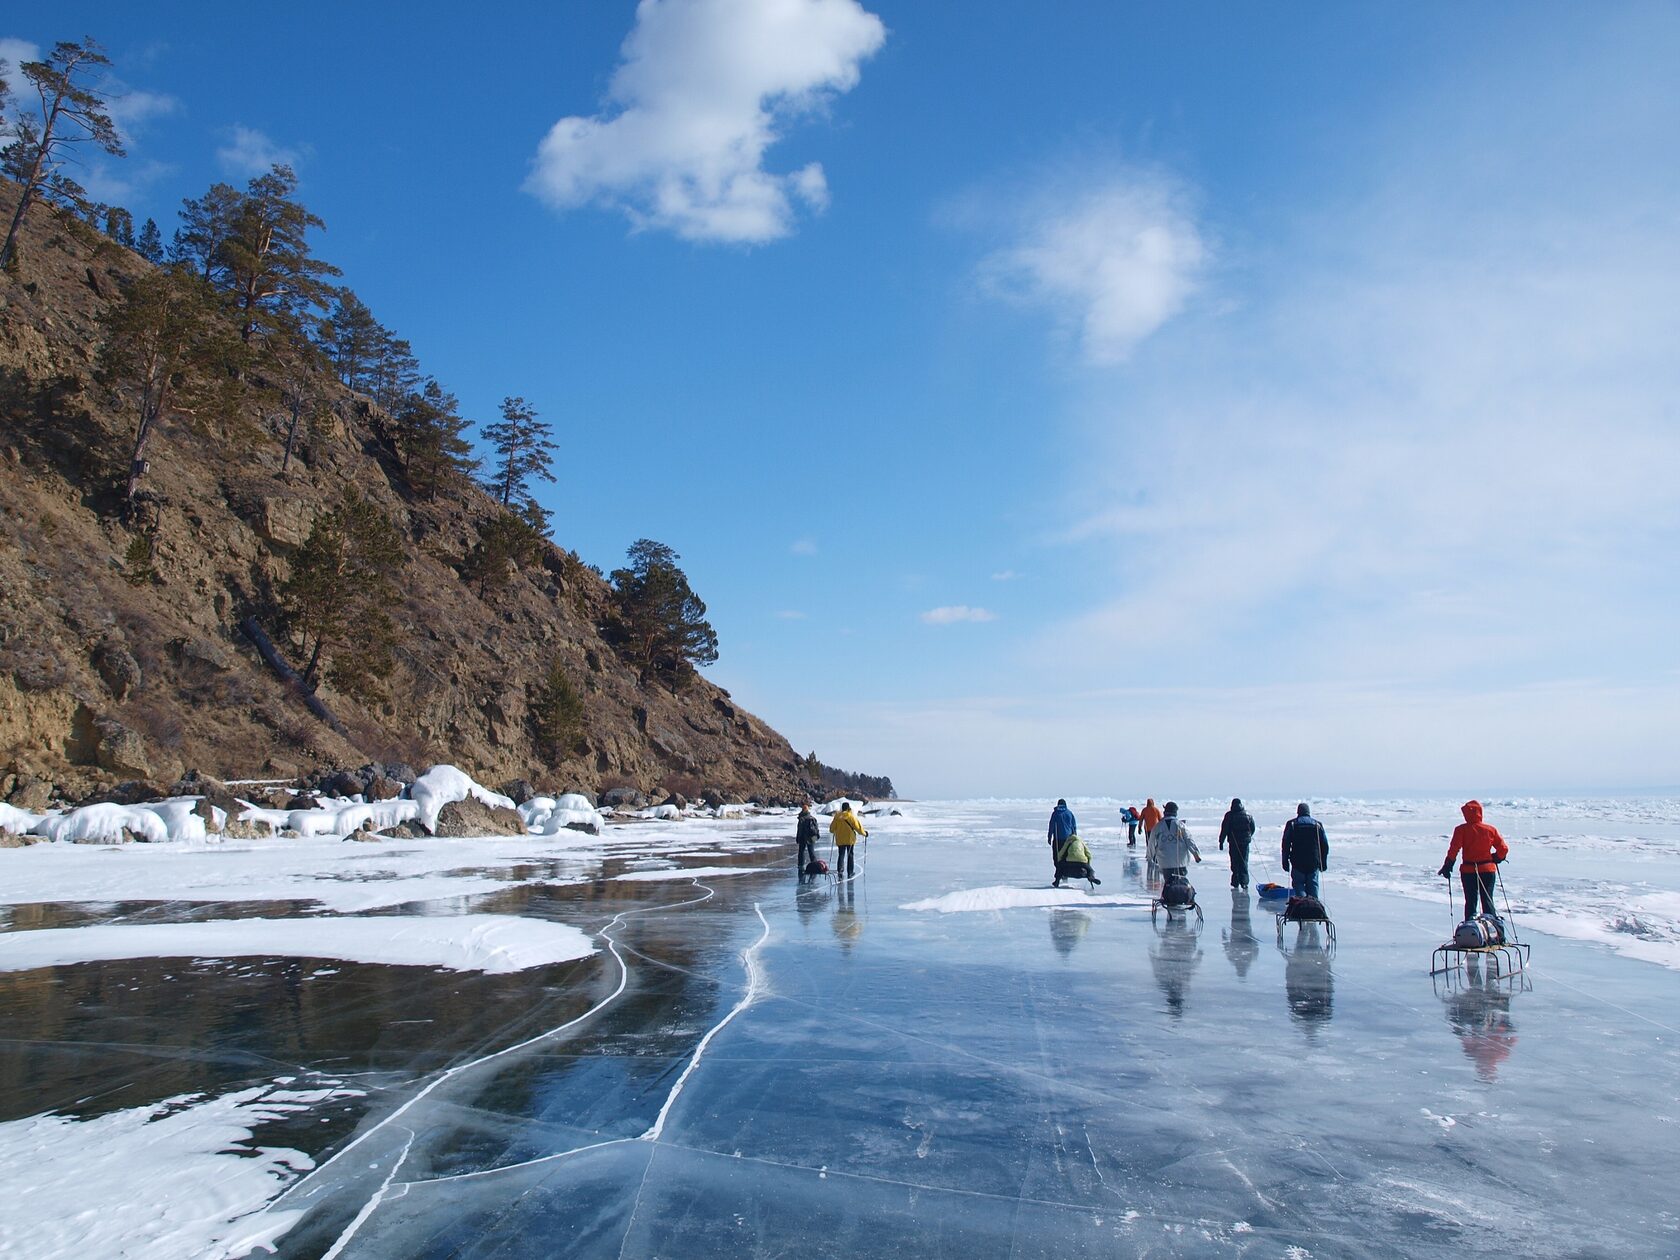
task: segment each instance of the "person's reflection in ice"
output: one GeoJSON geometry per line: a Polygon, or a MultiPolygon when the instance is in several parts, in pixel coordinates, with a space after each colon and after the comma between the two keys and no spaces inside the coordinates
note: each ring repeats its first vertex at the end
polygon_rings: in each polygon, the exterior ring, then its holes
{"type": "Polygon", "coordinates": [[[1518,1039],[1509,1012],[1512,980],[1495,978],[1484,973],[1479,959],[1472,956],[1465,961],[1463,987],[1455,987],[1447,998],[1446,1013],[1449,1025],[1459,1038],[1464,1053],[1474,1065],[1478,1078],[1488,1084],[1496,1081],[1499,1068],[1511,1054],[1518,1039]]]}
{"type": "Polygon", "coordinates": [[[1064,958],[1068,957],[1089,929],[1092,921],[1089,915],[1076,909],[1056,908],[1050,912],[1050,935],[1053,946],[1064,958]]]}
{"type": "Polygon", "coordinates": [[[800,882],[796,887],[796,909],[802,925],[808,931],[813,920],[826,902],[829,889],[827,876],[801,876],[800,882]]]}
{"type": "Polygon", "coordinates": [[[855,910],[855,894],[856,884],[854,880],[843,880],[837,884],[837,898],[832,923],[834,933],[844,951],[849,951],[863,933],[864,921],[855,910]]]}
{"type": "Polygon", "coordinates": [[[1250,899],[1246,890],[1233,889],[1231,896],[1232,903],[1230,927],[1222,932],[1224,950],[1240,978],[1245,978],[1261,947],[1259,941],[1253,933],[1250,915],[1250,899]]]}
{"type": "Polygon", "coordinates": [[[1169,1013],[1176,1018],[1181,1017],[1185,1008],[1190,980],[1203,955],[1196,934],[1190,925],[1187,916],[1167,915],[1150,948],[1150,959],[1155,978],[1163,993],[1169,1013]]]}
{"type": "Polygon", "coordinates": [[[1299,924],[1294,950],[1286,952],[1286,991],[1290,1016],[1301,1024],[1309,1040],[1314,1039],[1319,1028],[1331,1019],[1333,1011],[1333,975],[1327,943],[1316,923],[1299,924]]]}
{"type": "Polygon", "coordinates": [[[1142,864],[1137,856],[1133,853],[1127,853],[1124,865],[1124,874],[1126,879],[1136,884],[1141,888],[1143,884],[1142,864]]]}

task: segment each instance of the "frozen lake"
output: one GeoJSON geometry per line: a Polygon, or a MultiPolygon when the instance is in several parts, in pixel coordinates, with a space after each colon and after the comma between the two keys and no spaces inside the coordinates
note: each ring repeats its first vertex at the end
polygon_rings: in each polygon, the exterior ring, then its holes
{"type": "MultiPolygon", "coordinates": [[[[0,852],[0,1168],[9,1190],[0,1254],[45,1257],[242,1255],[264,1242],[286,1256],[1208,1256],[1680,1255],[1680,802],[1484,802],[1514,849],[1505,874],[1534,966],[1517,981],[1431,981],[1428,956],[1456,919],[1436,874],[1458,802],[1320,803],[1332,850],[1324,891],[1340,936],[1333,956],[1230,889],[1213,840],[1222,801],[1185,807],[1208,862],[1193,871],[1206,922],[1151,925],[1144,872],[1126,850],[1114,803],[1073,801],[1104,882],[1097,895],[1048,889],[1047,802],[906,805],[907,817],[873,821],[864,874],[846,886],[795,883],[790,819],[652,824],[591,837],[370,844],[299,841],[110,849],[45,845],[0,852]]],[[[1250,803],[1259,824],[1253,882],[1279,878],[1275,838],[1292,802],[1250,803]]]]}

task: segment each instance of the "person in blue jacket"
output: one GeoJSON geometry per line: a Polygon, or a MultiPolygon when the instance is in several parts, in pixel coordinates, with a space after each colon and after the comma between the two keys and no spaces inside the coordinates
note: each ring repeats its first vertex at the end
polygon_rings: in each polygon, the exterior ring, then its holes
{"type": "Polygon", "coordinates": [[[1077,822],[1065,799],[1059,798],[1049,818],[1048,831],[1048,842],[1054,863],[1057,854],[1069,838],[1077,833],[1077,822]]]}

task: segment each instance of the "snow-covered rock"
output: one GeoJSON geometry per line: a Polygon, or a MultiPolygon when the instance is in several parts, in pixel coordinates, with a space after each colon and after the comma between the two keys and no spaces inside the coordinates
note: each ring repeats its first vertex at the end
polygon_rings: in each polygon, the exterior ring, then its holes
{"type": "Polygon", "coordinates": [[[195,811],[200,797],[177,797],[162,801],[145,803],[137,807],[157,815],[164,822],[168,838],[173,841],[191,840],[202,841],[208,837],[205,819],[195,811]]]}
{"type": "Polygon", "coordinates": [[[170,839],[168,826],[159,815],[147,809],[107,803],[100,803],[80,807],[63,814],[49,816],[43,819],[32,829],[32,833],[53,841],[105,843],[120,843],[125,839],[124,832],[145,841],[164,842],[170,839]]]}
{"type": "Polygon", "coordinates": [[[518,806],[509,798],[485,788],[455,766],[444,764],[435,766],[417,779],[411,790],[412,798],[418,807],[417,818],[428,832],[435,832],[438,815],[446,804],[471,798],[489,806],[515,810],[518,806]]]}
{"type": "Polygon", "coordinates": [[[5,831],[17,835],[32,834],[33,830],[47,815],[33,813],[16,807],[6,802],[0,802],[0,831],[5,831]]]}
{"type": "Polygon", "coordinates": [[[541,822],[528,828],[533,834],[554,835],[565,829],[583,831],[593,835],[600,835],[604,826],[603,816],[593,808],[583,809],[563,809],[557,808],[547,813],[541,822]]]}
{"type": "Polygon", "coordinates": [[[665,804],[637,811],[634,816],[639,818],[651,820],[680,820],[683,816],[681,811],[676,805],[665,804]]]}

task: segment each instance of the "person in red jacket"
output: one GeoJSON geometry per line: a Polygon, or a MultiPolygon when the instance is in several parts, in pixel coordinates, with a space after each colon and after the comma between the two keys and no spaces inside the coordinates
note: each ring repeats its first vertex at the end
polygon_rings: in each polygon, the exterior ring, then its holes
{"type": "Polygon", "coordinates": [[[1483,822],[1483,811],[1479,802],[1472,800],[1461,807],[1465,822],[1456,827],[1440,874],[1450,879],[1455,859],[1462,855],[1461,880],[1467,921],[1475,916],[1478,898],[1484,913],[1495,914],[1493,894],[1496,866],[1508,856],[1509,847],[1496,828],[1483,822]]]}

